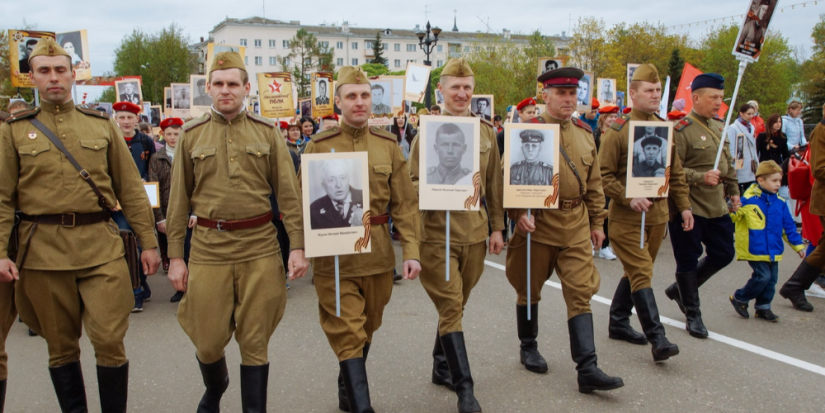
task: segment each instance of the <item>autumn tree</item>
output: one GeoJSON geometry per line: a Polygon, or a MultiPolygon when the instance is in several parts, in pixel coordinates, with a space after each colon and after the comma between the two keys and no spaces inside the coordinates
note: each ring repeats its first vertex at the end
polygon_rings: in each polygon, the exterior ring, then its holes
{"type": "Polygon", "coordinates": [[[572,39],[569,46],[570,50],[569,63],[573,66],[581,68],[584,70],[592,71],[599,77],[604,77],[600,74],[603,73],[608,65],[608,61],[607,54],[608,50],[605,35],[607,31],[604,20],[590,16],[579,18],[577,25],[573,32],[572,39]]]}
{"type": "Polygon", "coordinates": [[[812,47],[812,56],[801,65],[801,72],[803,81],[801,88],[807,97],[806,108],[804,112],[805,123],[815,123],[820,121],[823,117],[822,108],[825,103],[825,71],[822,70],[825,65],[825,14],[820,16],[820,21],[814,26],[811,36],[814,44],[812,47]]]}
{"type": "Polygon", "coordinates": [[[297,85],[299,96],[304,97],[310,95],[310,87],[311,83],[310,74],[314,71],[330,71],[334,70],[333,59],[333,50],[329,46],[321,45],[318,41],[314,34],[308,32],[302,28],[297,31],[295,36],[288,42],[290,50],[289,54],[280,58],[284,70],[288,70],[291,62],[293,65],[292,72],[293,82],[297,85]]]}

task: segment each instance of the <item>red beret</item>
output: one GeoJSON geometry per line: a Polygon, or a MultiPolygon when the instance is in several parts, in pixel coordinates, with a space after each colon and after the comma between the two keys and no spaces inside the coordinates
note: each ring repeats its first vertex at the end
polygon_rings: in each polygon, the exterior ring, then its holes
{"type": "Polygon", "coordinates": [[[603,114],[616,114],[620,111],[619,110],[618,106],[612,105],[606,105],[608,106],[601,107],[598,112],[598,113],[603,114]]]}
{"type": "Polygon", "coordinates": [[[536,106],[537,104],[535,99],[531,98],[526,98],[519,103],[516,108],[519,112],[523,109],[528,106],[536,106]]]}
{"type": "Polygon", "coordinates": [[[130,112],[137,115],[141,112],[141,107],[134,103],[128,102],[122,101],[124,102],[118,102],[113,105],[113,111],[125,111],[130,112]]]}
{"type": "Polygon", "coordinates": [[[591,101],[591,108],[593,109],[597,109],[600,107],[600,103],[596,98],[592,98],[591,101]]]}
{"type": "Polygon", "coordinates": [[[168,118],[162,121],[160,124],[161,129],[164,130],[169,127],[179,127],[183,126],[184,122],[182,119],[173,117],[172,118],[168,118]]]}
{"type": "Polygon", "coordinates": [[[322,117],[322,120],[334,120],[338,121],[339,119],[338,115],[334,113],[331,115],[327,115],[322,117]]]}
{"type": "Polygon", "coordinates": [[[686,117],[686,113],[678,110],[673,110],[667,114],[667,119],[673,121],[677,120],[681,120],[682,118],[686,117]]]}
{"type": "Polygon", "coordinates": [[[289,123],[285,121],[280,121],[279,124],[280,129],[288,129],[289,123]]]}
{"type": "Polygon", "coordinates": [[[632,110],[632,108],[630,107],[625,107],[622,112],[624,114],[629,114],[632,110]]]}

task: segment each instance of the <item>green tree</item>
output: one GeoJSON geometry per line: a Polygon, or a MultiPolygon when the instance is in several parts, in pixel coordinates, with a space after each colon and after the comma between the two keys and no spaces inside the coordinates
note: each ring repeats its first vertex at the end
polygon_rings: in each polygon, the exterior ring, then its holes
{"type": "Polygon", "coordinates": [[[671,78],[670,90],[668,91],[669,95],[669,100],[667,101],[671,103],[674,101],[679,85],[681,78],[681,74],[684,68],[685,62],[681,56],[679,48],[674,48],[671,53],[671,57],[668,63],[668,74],[671,78]]]}
{"type": "Polygon", "coordinates": [[[368,63],[361,65],[362,70],[370,77],[385,75],[389,74],[389,69],[384,65],[379,63],[371,62],[373,63],[368,63]]]}
{"type": "Polygon", "coordinates": [[[373,58],[370,63],[376,64],[380,64],[386,66],[388,65],[388,61],[383,55],[382,44],[381,31],[376,32],[376,37],[373,43],[372,51],[373,53],[373,58]]]}
{"type": "Polygon", "coordinates": [[[328,47],[321,46],[314,34],[308,32],[302,28],[296,34],[289,42],[290,53],[281,58],[281,63],[285,70],[289,70],[289,63],[292,62],[294,66],[292,70],[293,78],[293,82],[297,83],[298,91],[300,97],[304,97],[309,96],[311,92],[310,85],[311,81],[310,76],[311,72],[316,71],[331,71],[335,68],[332,63],[333,57],[333,50],[328,47]]]}
{"type": "Polygon", "coordinates": [[[607,41],[604,36],[607,31],[604,20],[593,17],[580,17],[577,25],[573,32],[572,39],[569,46],[570,50],[570,64],[577,67],[594,72],[597,76],[602,77],[601,74],[606,68],[608,64],[607,53],[607,41]]]}
{"type": "Polygon", "coordinates": [[[814,43],[811,58],[801,64],[801,72],[803,81],[801,87],[802,91],[807,97],[806,108],[804,112],[805,123],[816,123],[822,119],[822,108],[825,103],[825,71],[822,70],[825,65],[825,14],[822,14],[818,23],[814,26],[811,36],[814,43]]]}
{"type": "Polygon", "coordinates": [[[106,87],[98,99],[98,102],[104,102],[115,103],[117,98],[118,98],[115,91],[114,87],[106,87]]]}

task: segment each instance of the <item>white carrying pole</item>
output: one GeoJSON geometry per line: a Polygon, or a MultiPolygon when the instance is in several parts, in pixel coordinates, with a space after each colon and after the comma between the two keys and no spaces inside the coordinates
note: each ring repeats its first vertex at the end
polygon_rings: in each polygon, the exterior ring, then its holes
{"type": "MultiPolygon", "coordinates": [[[[748,64],[748,62],[744,60],[740,60],[737,80],[735,86],[730,105],[728,110],[727,117],[725,124],[725,129],[730,124],[731,116],[736,110],[735,105],[737,96],[743,75],[748,64]]],[[[713,170],[718,170],[719,163],[721,158],[727,137],[726,131],[723,131],[720,141],[718,151],[713,170]]]]}
{"type": "MultiPolygon", "coordinates": [[[[527,239],[526,243],[527,253],[527,262],[526,266],[527,270],[527,321],[531,320],[531,260],[531,233],[527,231],[527,239]]],[[[528,221],[531,217],[531,209],[527,208],[527,215],[528,221]]]]}
{"type": "Polygon", "coordinates": [[[642,211],[641,223],[640,242],[640,249],[644,249],[645,226],[646,215],[646,211],[642,211]]]}
{"type": "Polygon", "coordinates": [[[446,213],[446,253],[445,258],[446,268],[445,272],[446,276],[446,281],[449,282],[450,280],[450,212],[449,209],[446,213]]]}
{"type": "Polygon", "coordinates": [[[669,92],[671,81],[670,76],[667,76],[659,109],[659,116],[666,120],[669,109],[669,92]]]}
{"type": "Polygon", "coordinates": [[[80,105],[80,102],[78,101],[77,92],[77,87],[75,83],[73,83],[72,86],[73,100],[75,105],[80,105]]]}
{"type": "Polygon", "coordinates": [[[340,318],[340,281],[339,260],[339,256],[335,254],[334,258],[335,272],[335,279],[336,301],[336,317],[340,318]]]}
{"type": "Polygon", "coordinates": [[[35,106],[40,106],[40,102],[38,89],[36,88],[34,88],[34,102],[35,106]]]}

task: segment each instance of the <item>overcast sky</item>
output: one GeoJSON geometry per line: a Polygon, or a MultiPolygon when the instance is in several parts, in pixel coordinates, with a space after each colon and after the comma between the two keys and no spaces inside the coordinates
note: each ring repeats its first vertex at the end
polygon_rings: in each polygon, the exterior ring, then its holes
{"type": "MultiPolygon", "coordinates": [[[[424,2],[404,2],[404,8],[397,7],[395,1],[358,0],[340,1],[316,0],[309,2],[274,0],[202,0],[196,1],[144,0],[128,6],[121,2],[88,2],[81,7],[79,2],[44,0],[36,2],[3,0],[0,9],[0,29],[21,29],[26,23],[40,30],[59,32],[88,29],[93,76],[112,70],[114,49],[122,38],[136,27],[152,33],[175,21],[193,41],[208,37],[209,31],[227,17],[242,18],[264,15],[268,18],[287,21],[296,20],[307,25],[348,21],[351,26],[381,28],[411,29],[417,24],[425,25],[426,19],[445,30],[452,29],[454,13],[456,9],[458,28],[462,31],[488,31],[500,32],[504,29],[525,33],[538,29],[546,35],[560,34],[564,30],[569,35],[579,16],[593,16],[604,19],[608,26],[622,22],[650,21],[672,26],[737,15],[734,22],[741,23],[741,17],[747,10],[750,0],[668,0],[645,1],[586,0],[573,3],[554,0],[531,1],[519,3],[485,0],[445,0],[428,2],[426,18],[424,2]],[[529,4],[529,11],[519,6],[529,4]]],[[[776,12],[770,26],[771,31],[780,31],[794,45],[802,45],[810,54],[810,34],[820,15],[825,12],[825,0],[790,9],[790,5],[802,3],[807,0],[779,0],[779,6],[784,12],[776,12]]],[[[713,24],[673,29],[690,34],[692,38],[699,39],[712,29],[713,24]]]]}

